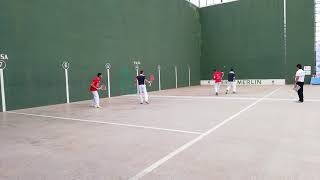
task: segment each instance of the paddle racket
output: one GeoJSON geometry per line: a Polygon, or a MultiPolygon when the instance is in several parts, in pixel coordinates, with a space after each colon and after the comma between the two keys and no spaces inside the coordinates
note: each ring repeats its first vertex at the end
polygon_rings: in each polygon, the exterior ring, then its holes
{"type": "Polygon", "coordinates": [[[153,81],[155,80],[154,74],[150,74],[149,79],[149,86],[151,86],[153,81]]]}
{"type": "Polygon", "coordinates": [[[300,86],[296,84],[296,86],[295,84],[293,90],[295,91],[299,91],[301,87],[300,86]]]}
{"type": "Polygon", "coordinates": [[[104,91],[108,90],[107,89],[106,85],[101,85],[100,90],[104,91]]]}

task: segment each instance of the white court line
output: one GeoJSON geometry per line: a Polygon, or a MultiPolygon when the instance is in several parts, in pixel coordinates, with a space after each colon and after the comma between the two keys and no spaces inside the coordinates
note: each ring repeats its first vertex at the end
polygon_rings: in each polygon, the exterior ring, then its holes
{"type": "MultiPolygon", "coordinates": [[[[196,99],[213,100],[236,100],[251,101],[255,101],[261,99],[261,98],[242,97],[221,97],[203,96],[175,96],[157,95],[149,95],[150,98],[168,98],[169,101],[171,99],[169,98],[176,99],[192,100],[196,99]]],[[[271,101],[294,101],[299,100],[295,98],[289,99],[291,98],[265,98],[262,100],[271,101]]],[[[320,102],[320,99],[307,99],[306,102],[320,102]]],[[[131,97],[137,97],[137,95],[126,95],[124,96],[131,97]]]]}
{"type": "MultiPolygon", "coordinates": [[[[167,100],[178,101],[182,101],[197,102],[215,102],[214,100],[210,99],[204,99],[188,98],[175,98],[173,99],[165,99],[167,100]]],[[[232,99],[226,102],[237,103],[242,103],[255,101],[253,100],[244,99],[238,100],[234,100],[232,99]]],[[[152,99],[159,100],[163,99],[164,98],[156,97],[152,97],[152,99]]],[[[220,100],[218,99],[217,99],[215,100],[220,100]]]]}
{"type": "MultiPolygon", "coordinates": [[[[294,101],[298,101],[298,98],[288,99],[290,98],[267,98],[264,100],[269,101],[292,101],[290,102],[294,101]]],[[[320,99],[306,99],[305,102],[320,102],[320,99]]]]}
{"type": "Polygon", "coordinates": [[[146,129],[158,130],[163,131],[181,133],[190,134],[194,134],[198,135],[202,133],[193,131],[188,131],[173,129],[161,128],[148,126],[134,125],[133,124],[117,123],[101,121],[87,120],[74,118],[60,117],[44,115],[34,114],[26,113],[22,113],[10,111],[6,113],[28,116],[30,116],[39,117],[57,119],[72,121],[83,122],[89,123],[104,124],[120,126],[129,127],[139,128],[146,129]]]}
{"type": "MultiPolygon", "coordinates": [[[[168,98],[187,99],[203,99],[208,100],[212,99],[216,99],[220,100],[219,99],[223,100],[227,99],[227,100],[231,99],[232,100],[256,100],[260,98],[250,98],[232,97],[228,98],[230,97],[220,97],[204,96],[176,96],[170,95],[172,96],[168,95],[170,96],[164,95],[149,95],[149,97],[160,98],[166,98],[170,99],[168,98]]],[[[137,95],[124,95],[127,97],[137,97],[137,95]]]]}
{"type": "Polygon", "coordinates": [[[240,111],[228,118],[223,121],[217,125],[200,135],[198,137],[191,141],[185,144],[174,151],[170,153],[161,159],[154,163],[150,166],[146,168],[134,176],[129,179],[130,180],[138,180],[142,178],[151,172],[155,169],[162,165],[166,162],[182,152],[201,140],[215,131],[219,128],[223,126],[246,111],[250,109],[257,104],[262,101],[266,98],[270,96],[282,88],[279,88],[259,99],[240,111]]]}

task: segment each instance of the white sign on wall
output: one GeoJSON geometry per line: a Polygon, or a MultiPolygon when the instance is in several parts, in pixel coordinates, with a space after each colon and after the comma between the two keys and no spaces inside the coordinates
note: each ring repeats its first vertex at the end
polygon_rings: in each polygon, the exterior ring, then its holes
{"type": "Polygon", "coordinates": [[[304,66],[305,75],[311,75],[311,66],[304,66]]]}
{"type": "MultiPolygon", "coordinates": [[[[239,80],[236,80],[238,86],[239,85],[285,85],[285,79],[243,79],[239,80]]],[[[203,85],[213,85],[215,84],[214,80],[201,80],[200,84],[203,85]]],[[[222,85],[227,85],[228,81],[227,80],[223,80],[222,83],[222,85]]]]}
{"type": "Polygon", "coordinates": [[[139,61],[133,61],[134,66],[136,70],[139,70],[139,65],[142,63],[139,61]]]}

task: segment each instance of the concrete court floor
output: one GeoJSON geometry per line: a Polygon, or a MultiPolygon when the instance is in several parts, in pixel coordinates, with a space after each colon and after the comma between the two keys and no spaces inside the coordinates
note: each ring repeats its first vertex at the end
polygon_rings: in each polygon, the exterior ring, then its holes
{"type": "Polygon", "coordinates": [[[320,86],[306,86],[305,91],[306,102],[301,104],[294,102],[296,95],[289,86],[246,86],[238,87],[239,94],[214,96],[210,86],[197,86],[150,93],[151,105],[140,105],[134,95],[117,97],[102,100],[102,109],[90,108],[87,101],[12,111],[0,114],[0,180],[120,180],[124,179],[165,180],[297,180],[320,180],[320,119],[319,115],[320,99],[320,86]]]}

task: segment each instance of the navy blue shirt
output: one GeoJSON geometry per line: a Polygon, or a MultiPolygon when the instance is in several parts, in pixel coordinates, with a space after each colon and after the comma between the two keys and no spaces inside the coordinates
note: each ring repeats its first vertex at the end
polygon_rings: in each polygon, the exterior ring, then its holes
{"type": "Polygon", "coordinates": [[[228,74],[228,81],[231,82],[235,81],[235,73],[232,71],[231,70],[228,74]]]}
{"type": "Polygon", "coordinates": [[[140,74],[140,75],[135,78],[138,80],[138,85],[145,85],[145,76],[140,74]]]}

